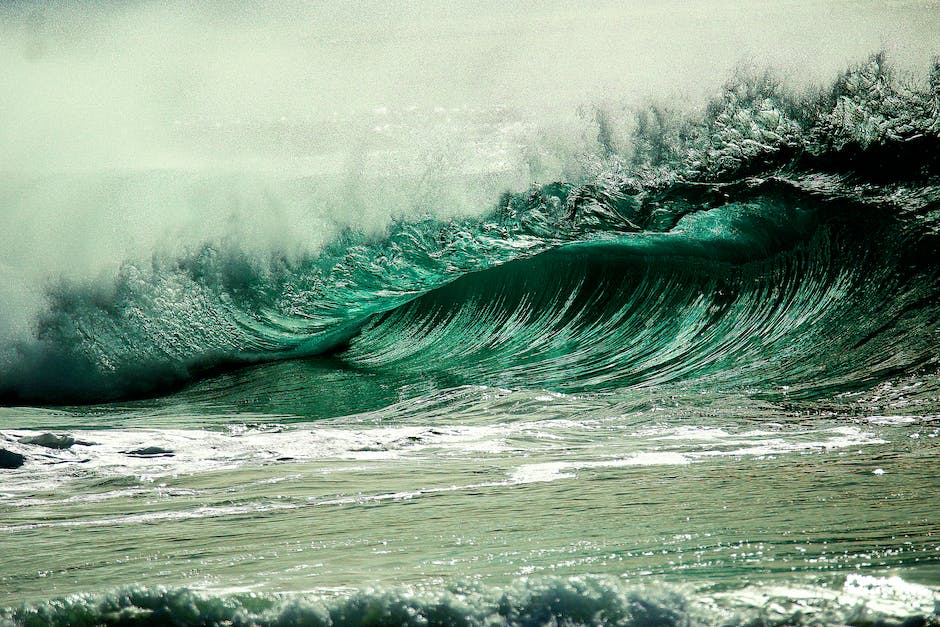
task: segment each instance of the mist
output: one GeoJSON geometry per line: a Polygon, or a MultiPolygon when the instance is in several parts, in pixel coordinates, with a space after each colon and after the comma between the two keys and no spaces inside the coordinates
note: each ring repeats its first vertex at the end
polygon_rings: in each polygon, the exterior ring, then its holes
{"type": "Polygon", "coordinates": [[[378,233],[396,216],[476,214],[490,208],[501,191],[523,189],[534,182],[590,177],[597,144],[596,110],[609,111],[615,148],[628,150],[631,108],[652,100],[697,108],[739,67],[771,68],[799,88],[822,83],[874,51],[885,50],[896,67],[922,76],[940,39],[940,2],[602,2],[436,3],[349,2],[203,3],[170,2],[12,2],[0,8],[0,281],[0,335],[25,336],[49,281],[107,279],[121,264],[179,252],[208,241],[235,240],[247,251],[313,252],[346,226],[378,233]]]}

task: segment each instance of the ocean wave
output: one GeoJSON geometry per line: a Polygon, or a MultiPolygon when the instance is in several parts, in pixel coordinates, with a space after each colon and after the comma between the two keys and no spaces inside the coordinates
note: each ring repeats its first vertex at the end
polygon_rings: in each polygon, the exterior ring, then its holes
{"type": "Polygon", "coordinates": [[[322,250],[304,255],[248,252],[233,240],[208,243],[182,255],[124,264],[114,279],[83,283],[63,281],[47,288],[47,306],[33,323],[33,337],[0,345],[0,402],[7,404],[87,403],[158,394],[224,368],[271,360],[331,354],[352,367],[410,369],[428,366],[479,383],[575,390],[597,390],[699,378],[767,393],[784,388],[810,395],[850,390],[936,367],[940,187],[940,64],[921,83],[895,76],[880,54],[813,95],[796,94],[767,75],[736,78],[697,117],[654,108],[638,113],[634,142],[628,154],[605,157],[605,168],[595,181],[578,184],[556,182],[505,195],[482,218],[400,220],[378,236],[347,230],[322,250]]]}
{"type": "Polygon", "coordinates": [[[187,625],[542,625],[820,625],[938,625],[936,594],[927,588],[895,578],[848,576],[840,589],[823,586],[759,587],[703,592],[666,584],[639,586],[611,577],[584,576],[565,578],[522,578],[506,586],[458,585],[436,589],[417,589],[406,586],[337,591],[303,595],[202,594],[185,589],[127,587],[105,594],[84,594],[0,611],[0,620],[9,625],[139,625],[162,624],[187,625]]]}

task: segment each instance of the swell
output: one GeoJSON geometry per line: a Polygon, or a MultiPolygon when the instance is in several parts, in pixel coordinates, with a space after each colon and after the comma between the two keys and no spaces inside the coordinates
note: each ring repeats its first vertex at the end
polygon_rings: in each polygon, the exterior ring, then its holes
{"type": "Polygon", "coordinates": [[[7,404],[86,403],[157,394],[221,369],[258,362],[331,353],[354,367],[416,371],[429,365],[462,381],[575,390],[604,390],[679,381],[812,396],[859,388],[936,366],[938,225],[940,216],[940,65],[920,84],[895,77],[879,54],[816,94],[794,94],[768,76],[737,78],[697,117],[654,107],[638,114],[632,152],[610,158],[596,181],[578,185],[558,182],[503,196],[492,211],[476,219],[398,221],[379,237],[348,231],[321,251],[302,256],[248,254],[232,241],[210,243],[183,256],[125,264],[113,280],[84,284],[60,282],[47,288],[47,307],[34,323],[33,337],[0,346],[0,402],[7,404]]]}

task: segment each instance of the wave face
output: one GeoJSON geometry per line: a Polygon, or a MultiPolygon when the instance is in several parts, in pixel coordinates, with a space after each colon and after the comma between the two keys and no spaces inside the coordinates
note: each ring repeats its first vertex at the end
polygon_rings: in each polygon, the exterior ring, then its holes
{"type": "Polygon", "coordinates": [[[594,182],[579,185],[557,182],[506,195],[481,219],[398,221],[379,237],[346,231],[323,250],[303,256],[247,253],[235,243],[208,244],[183,256],[125,264],[112,282],[63,282],[48,289],[46,308],[34,324],[34,338],[1,347],[0,400],[6,404],[88,403],[157,394],[223,368],[269,360],[330,355],[346,368],[418,373],[429,368],[454,382],[573,391],[606,391],[675,381],[799,397],[831,395],[933,370],[940,322],[937,224],[940,213],[940,66],[919,86],[904,85],[878,56],[839,78],[827,92],[796,96],[767,76],[736,80],[697,119],[656,108],[638,115],[632,153],[621,158],[594,182]]]}

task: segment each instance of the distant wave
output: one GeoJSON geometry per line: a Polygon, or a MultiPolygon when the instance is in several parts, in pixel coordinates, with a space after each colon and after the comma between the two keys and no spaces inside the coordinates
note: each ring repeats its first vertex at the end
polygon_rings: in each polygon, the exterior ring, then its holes
{"type": "Polygon", "coordinates": [[[0,402],[7,404],[86,403],[157,394],[224,367],[329,353],[358,368],[439,369],[461,381],[570,390],[602,390],[686,380],[703,380],[770,393],[781,388],[809,396],[869,386],[886,379],[936,368],[940,315],[940,64],[921,85],[897,78],[879,54],[816,94],[795,94],[769,76],[738,78],[697,117],[655,108],[639,112],[632,151],[618,159],[596,181],[579,185],[557,182],[502,196],[492,211],[477,219],[399,221],[380,238],[348,231],[323,250],[300,259],[274,252],[264,257],[246,252],[235,242],[208,244],[183,256],[124,265],[113,282],[61,283],[49,289],[47,307],[35,322],[33,339],[0,346],[0,402]]]}

